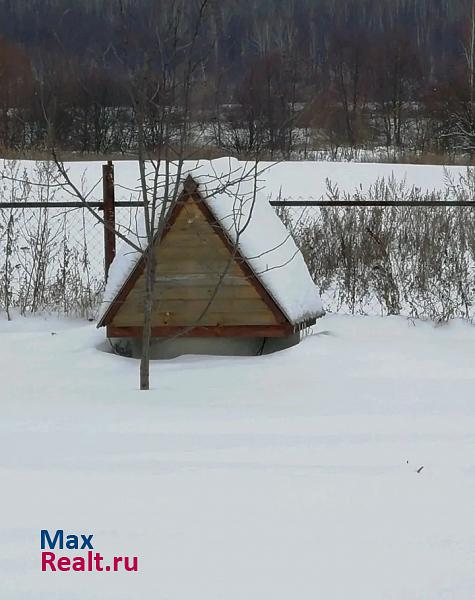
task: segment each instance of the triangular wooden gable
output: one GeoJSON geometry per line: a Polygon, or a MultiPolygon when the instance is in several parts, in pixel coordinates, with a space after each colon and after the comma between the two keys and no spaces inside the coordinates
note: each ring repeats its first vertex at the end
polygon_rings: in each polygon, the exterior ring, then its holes
{"type": "MultiPolygon", "coordinates": [[[[161,238],[154,241],[157,265],[152,331],[153,337],[169,337],[177,334],[191,336],[220,336],[279,337],[291,335],[294,329],[287,318],[216,220],[197,189],[190,191],[190,187],[185,184],[185,189],[173,210],[161,238]]],[[[144,276],[145,260],[143,256],[138,262],[97,326],[107,325],[108,337],[140,337],[142,330],[145,281],[144,276]]]]}

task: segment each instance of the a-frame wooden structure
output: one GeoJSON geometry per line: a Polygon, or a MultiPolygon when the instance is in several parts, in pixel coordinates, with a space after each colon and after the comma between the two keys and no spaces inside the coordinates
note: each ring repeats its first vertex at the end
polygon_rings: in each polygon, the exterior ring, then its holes
{"type": "MultiPolygon", "coordinates": [[[[179,335],[194,337],[254,337],[271,338],[291,336],[300,328],[314,324],[316,319],[303,323],[292,324],[228,236],[207,205],[198,189],[198,185],[190,176],[185,183],[183,192],[172,211],[162,235],[153,242],[157,269],[152,326],[152,336],[161,338],[179,335]]],[[[98,323],[98,327],[106,326],[108,337],[138,337],[142,336],[145,283],[144,270],[146,261],[142,255],[98,323]]]]}

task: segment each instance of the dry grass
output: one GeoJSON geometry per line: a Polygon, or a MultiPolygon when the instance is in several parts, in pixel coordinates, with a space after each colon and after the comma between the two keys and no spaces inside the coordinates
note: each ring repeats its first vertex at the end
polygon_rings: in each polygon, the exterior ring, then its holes
{"type": "MultiPolygon", "coordinates": [[[[288,210],[284,210],[282,216],[291,228],[294,236],[304,255],[311,272],[329,309],[351,313],[393,315],[404,314],[411,317],[432,319],[439,322],[454,318],[474,319],[475,315],[475,210],[471,208],[453,207],[401,207],[335,208],[320,208],[297,218],[288,210]]],[[[330,188],[327,194],[335,199],[383,201],[390,198],[413,200],[460,200],[474,199],[475,177],[469,170],[460,180],[448,186],[444,193],[426,195],[417,190],[409,190],[402,184],[381,180],[365,195],[361,192],[342,198],[339,192],[330,188]]]]}

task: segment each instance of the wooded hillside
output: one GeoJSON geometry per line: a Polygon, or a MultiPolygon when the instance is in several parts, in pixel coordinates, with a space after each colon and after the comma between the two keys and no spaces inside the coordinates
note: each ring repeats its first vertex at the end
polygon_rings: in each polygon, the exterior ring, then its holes
{"type": "Polygon", "coordinates": [[[44,146],[48,127],[54,127],[58,141],[64,148],[86,152],[125,152],[134,147],[134,133],[128,126],[128,111],[132,109],[126,79],[141,70],[171,76],[180,70],[180,50],[195,39],[194,100],[196,120],[206,124],[206,142],[242,155],[263,149],[272,156],[323,147],[388,146],[423,152],[471,152],[475,138],[475,110],[473,0],[76,0],[0,0],[0,145],[6,148],[35,148],[44,146]]]}

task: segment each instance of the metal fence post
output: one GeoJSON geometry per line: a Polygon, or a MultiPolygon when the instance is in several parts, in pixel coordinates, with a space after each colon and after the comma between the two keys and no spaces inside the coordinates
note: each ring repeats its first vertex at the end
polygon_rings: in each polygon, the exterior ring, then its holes
{"type": "Polygon", "coordinates": [[[116,224],[115,217],[115,200],[114,177],[114,167],[112,161],[108,161],[103,167],[103,189],[104,229],[104,245],[105,267],[105,277],[106,283],[108,278],[110,266],[116,254],[116,243],[115,228],[116,224]]]}

